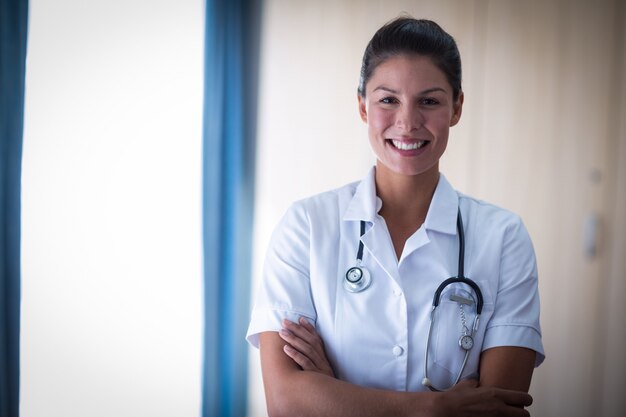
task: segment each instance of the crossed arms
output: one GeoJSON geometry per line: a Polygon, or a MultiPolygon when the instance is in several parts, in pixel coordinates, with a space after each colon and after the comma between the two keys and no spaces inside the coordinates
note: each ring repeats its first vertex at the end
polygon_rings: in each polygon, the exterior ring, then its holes
{"type": "Polygon", "coordinates": [[[445,417],[452,416],[508,416],[529,416],[528,411],[522,408],[531,404],[532,398],[527,394],[535,362],[535,351],[517,347],[499,347],[486,350],[480,356],[480,380],[465,380],[446,392],[399,392],[365,388],[336,379],[333,371],[326,357],[322,340],[312,325],[303,319],[298,323],[284,321],[281,332],[265,332],[260,335],[261,363],[268,410],[270,417],[295,416],[340,416],[344,417],[395,416],[445,417]]]}

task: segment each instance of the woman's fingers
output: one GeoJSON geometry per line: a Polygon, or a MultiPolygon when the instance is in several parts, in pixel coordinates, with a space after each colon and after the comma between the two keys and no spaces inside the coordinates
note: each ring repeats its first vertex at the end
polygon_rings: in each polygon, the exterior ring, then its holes
{"type": "Polygon", "coordinates": [[[279,336],[289,344],[285,346],[285,352],[297,362],[303,370],[320,371],[322,366],[320,364],[321,360],[318,354],[312,346],[298,336],[286,329],[281,329],[279,336]]]}
{"type": "Polygon", "coordinates": [[[310,334],[314,334],[317,335],[317,333],[315,329],[311,323],[305,318],[304,317],[300,317],[299,322],[299,324],[307,330],[310,334]]]}
{"type": "Polygon", "coordinates": [[[497,395],[507,404],[512,406],[523,407],[527,407],[531,405],[533,401],[532,396],[527,393],[522,392],[518,391],[514,391],[501,389],[497,389],[498,391],[497,395]]]}
{"type": "MultiPolygon", "coordinates": [[[[461,416],[472,416],[476,415],[487,416],[524,417],[529,416],[528,410],[523,409],[532,403],[532,397],[528,394],[523,392],[490,387],[478,387],[478,380],[467,380],[459,382],[453,389],[445,393],[441,407],[452,407],[448,410],[461,410],[460,415],[457,411],[456,415],[461,416]]],[[[443,414],[447,415],[445,411],[443,414]]]]}
{"type": "Polygon", "coordinates": [[[306,322],[306,326],[297,324],[287,320],[283,321],[284,329],[288,332],[282,332],[281,337],[291,343],[293,340],[292,346],[308,356],[315,362],[323,356],[325,360],[325,354],[323,342],[320,336],[310,324],[304,319],[300,320],[306,322]]]}
{"type": "Polygon", "coordinates": [[[301,353],[307,356],[315,365],[318,361],[319,352],[315,348],[314,344],[308,342],[306,338],[301,336],[303,335],[299,332],[297,333],[289,329],[284,328],[279,331],[280,337],[301,353]]]}
{"type": "Polygon", "coordinates": [[[279,333],[280,337],[290,345],[285,346],[285,353],[290,357],[304,370],[320,372],[328,375],[334,377],[334,372],[326,356],[323,341],[315,329],[305,318],[300,318],[299,324],[287,320],[283,320],[283,328],[279,333]]]}
{"type": "Polygon", "coordinates": [[[312,345],[316,344],[321,342],[321,339],[317,333],[314,327],[303,317],[299,318],[299,323],[295,323],[291,321],[287,320],[283,320],[283,327],[291,332],[308,343],[312,345]]]}
{"type": "MultiPolygon", "coordinates": [[[[493,388],[483,387],[485,393],[484,395],[500,399],[503,402],[508,405],[520,407],[526,407],[531,405],[533,400],[531,395],[525,392],[492,387],[493,388]]],[[[461,381],[454,386],[450,391],[461,390],[471,388],[476,388],[480,385],[477,379],[467,379],[461,381]]]]}
{"type": "Polygon", "coordinates": [[[300,337],[287,329],[281,329],[279,332],[280,337],[288,343],[291,347],[295,349],[302,354],[306,355],[315,365],[315,356],[316,352],[310,344],[300,337]]]}
{"type": "Polygon", "coordinates": [[[318,369],[315,365],[309,358],[298,351],[289,345],[285,345],[283,349],[285,353],[297,363],[303,370],[312,371],[318,371],[318,369]]]}

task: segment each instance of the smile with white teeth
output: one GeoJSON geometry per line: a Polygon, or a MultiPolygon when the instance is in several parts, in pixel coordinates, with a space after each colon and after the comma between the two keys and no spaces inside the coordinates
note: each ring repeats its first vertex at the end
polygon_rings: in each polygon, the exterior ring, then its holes
{"type": "Polygon", "coordinates": [[[425,145],[426,145],[427,141],[423,140],[420,140],[416,142],[406,143],[398,140],[394,140],[392,139],[391,141],[395,147],[401,150],[413,150],[421,148],[425,145]]]}

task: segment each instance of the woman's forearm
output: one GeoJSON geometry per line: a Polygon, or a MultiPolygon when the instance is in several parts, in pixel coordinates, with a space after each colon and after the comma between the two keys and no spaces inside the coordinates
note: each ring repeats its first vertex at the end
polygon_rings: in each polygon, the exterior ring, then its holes
{"type": "Polygon", "coordinates": [[[532,399],[526,392],[489,387],[479,387],[476,380],[462,381],[449,391],[440,393],[428,392],[402,392],[365,388],[336,379],[322,372],[303,370],[284,352],[285,341],[275,332],[267,332],[260,335],[261,360],[268,412],[271,417],[314,416],[330,417],[335,416],[357,416],[361,417],[390,416],[416,416],[452,417],[527,416],[527,411],[522,409],[532,403],[532,399]]]}
{"type": "Polygon", "coordinates": [[[275,333],[269,332],[261,335],[261,357],[268,412],[271,417],[294,416],[357,416],[361,417],[376,416],[434,416],[434,401],[438,393],[411,393],[380,390],[360,387],[317,372],[303,371],[282,351],[285,342],[275,333]]]}
{"type": "Polygon", "coordinates": [[[433,411],[429,406],[433,393],[412,393],[388,391],[369,389],[350,384],[321,374],[303,371],[296,375],[280,388],[273,392],[268,392],[268,412],[271,417],[296,416],[340,416],[344,417],[353,416],[357,417],[382,416],[434,416],[433,411]]]}

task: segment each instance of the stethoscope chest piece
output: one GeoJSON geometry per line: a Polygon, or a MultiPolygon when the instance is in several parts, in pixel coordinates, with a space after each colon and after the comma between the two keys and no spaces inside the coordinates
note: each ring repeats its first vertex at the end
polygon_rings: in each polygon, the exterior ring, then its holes
{"type": "Polygon", "coordinates": [[[461,336],[459,340],[459,346],[466,351],[471,350],[474,344],[474,342],[472,336],[468,334],[461,336]]]}
{"type": "MultiPolygon", "coordinates": [[[[348,291],[354,293],[360,292],[368,288],[371,283],[371,277],[369,272],[366,268],[361,266],[363,255],[364,246],[362,240],[359,240],[359,244],[356,261],[356,265],[348,269],[345,275],[345,279],[343,281],[344,288],[348,291]]],[[[362,237],[365,232],[365,222],[361,220],[360,227],[360,236],[362,237]]]]}
{"type": "Polygon", "coordinates": [[[371,282],[371,277],[369,271],[365,268],[360,266],[360,262],[358,261],[356,266],[352,267],[346,272],[344,282],[344,288],[348,291],[354,293],[360,292],[366,289],[370,286],[371,282]]]}

